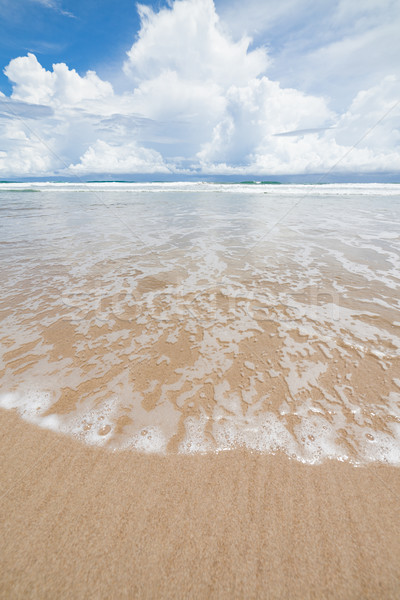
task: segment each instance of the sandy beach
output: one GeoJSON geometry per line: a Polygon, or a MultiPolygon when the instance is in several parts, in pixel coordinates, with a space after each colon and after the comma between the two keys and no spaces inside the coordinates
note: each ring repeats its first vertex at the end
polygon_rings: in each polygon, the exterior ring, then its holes
{"type": "Polygon", "coordinates": [[[2,519],[1,535],[2,555],[1,598],[268,598],[398,598],[400,586],[400,469],[379,465],[358,468],[334,460],[318,466],[303,465],[284,456],[265,456],[237,451],[208,455],[158,457],[90,448],[70,439],[22,422],[13,412],[1,411],[2,519]]]}
{"type": "Polygon", "coordinates": [[[400,1],[218,0],[85,0],[0,0],[0,600],[400,600],[400,1]]]}
{"type": "Polygon", "coordinates": [[[400,322],[398,318],[399,249],[397,188],[312,187],[295,213],[289,213],[302,192],[292,187],[235,186],[193,185],[190,189],[132,186],[72,189],[67,185],[37,187],[37,192],[3,191],[2,295],[0,301],[1,535],[1,597],[5,599],[111,598],[188,599],[398,598],[400,593],[400,322]]]}

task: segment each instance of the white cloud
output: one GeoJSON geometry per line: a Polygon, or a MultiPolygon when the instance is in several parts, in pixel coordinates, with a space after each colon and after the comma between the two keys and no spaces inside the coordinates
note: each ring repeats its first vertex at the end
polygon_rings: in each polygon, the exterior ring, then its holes
{"type": "MultiPolygon", "coordinates": [[[[264,77],[249,82],[247,86],[239,88],[231,87],[227,94],[228,105],[224,117],[214,129],[212,138],[204,145],[198,155],[205,169],[207,164],[220,162],[234,166],[244,166],[252,160],[252,156],[261,149],[275,146],[277,142],[274,136],[280,133],[299,129],[316,128],[322,127],[334,117],[323,99],[304,95],[296,90],[290,89],[282,89],[279,84],[264,77]]],[[[287,141],[280,141],[279,144],[284,145],[287,141]]]]}
{"type": "MultiPolygon", "coordinates": [[[[296,103],[298,108],[294,116],[298,121],[292,121],[293,129],[300,130],[298,135],[284,136],[276,135],[277,131],[275,121],[272,125],[259,128],[259,141],[254,143],[245,163],[239,164],[234,162],[227,152],[238,123],[244,119],[231,119],[228,127],[217,127],[214,138],[199,154],[204,170],[221,174],[225,172],[243,174],[323,173],[332,170],[340,172],[373,172],[400,171],[400,81],[393,77],[388,77],[383,79],[380,85],[358,94],[347,111],[337,121],[334,127],[313,132],[311,127],[307,130],[311,104],[313,99],[294,90],[291,98],[288,90],[280,90],[281,97],[276,92],[273,96],[280,106],[279,114],[285,118],[285,99],[288,112],[285,123],[289,123],[290,110],[296,103]],[[303,116],[299,99],[303,101],[303,116]],[[261,130],[266,134],[261,136],[261,130]]],[[[329,117],[329,113],[324,113],[324,106],[320,99],[314,98],[314,109],[311,114],[329,117]]],[[[251,121],[248,114],[245,121],[248,125],[251,121]]]]}
{"type": "Polygon", "coordinates": [[[400,150],[400,79],[393,76],[387,76],[381,80],[379,84],[357,94],[349,108],[339,119],[335,134],[335,138],[339,144],[353,144],[358,143],[359,147],[373,148],[375,152],[384,152],[388,149],[395,149],[400,150]]]}
{"type": "Polygon", "coordinates": [[[41,139],[26,132],[21,124],[19,120],[8,120],[3,124],[0,119],[1,132],[0,153],[0,174],[7,176],[44,176],[53,172],[54,162],[53,148],[56,143],[49,130],[46,133],[46,141],[44,144],[41,139]]]}
{"type": "Polygon", "coordinates": [[[390,170],[400,170],[400,155],[396,152],[387,152],[377,153],[366,147],[362,148],[339,145],[330,133],[322,136],[315,134],[306,135],[299,139],[277,139],[268,152],[257,152],[254,156],[250,172],[278,174],[287,173],[295,174],[300,173],[318,173],[323,174],[333,171],[346,173],[347,172],[384,172],[390,170]]]}
{"type": "Polygon", "coordinates": [[[63,9],[58,0],[31,0],[32,2],[43,5],[47,8],[53,9],[63,15],[74,18],[74,15],[70,12],[63,9]]]}
{"type": "MultiPolygon", "coordinates": [[[[283,85],[267,76],[273,67],[264,47],[253,48],[248,37],[232,39],[219,19],[212,0],[178,0],[156,13],[141,5],[142,27],[121,68],[125,75],[125,93],[117,94],[110,83],[100,79],[93,70],[81,75],[63,63],[53,65],[52,70],[45,70],[33,54],[13,59],[4,71],[14,86],[11,97],[0,96],[0,172],[1,176],[106,173],[175,173],[177,177],[190,171],[197,173],[277,174],[323,172],[333,168],[340,171],[387,171],[400,170],[399,106],[395,104],[400,95],[400,83],[394,74],[387,74],[374,84],[358,91],[341,115],[334,112],[326,98],[283,85]]],[[[358,12],[341,2],[334,5],[335,27],[340,28],[351,18],[354,22],[350,28],[353,40],[373,34],[377,2],[368,0],[365,16],[367,24],[364,29],[358,12]]],[[[270,23],[282,20],[282,6],[290,7],[292,0],[282,0],[282,4],[270,6],[268,1],[266,7],[271,8],[270,23]]],[[[323,57],[323,50],[337,57],[339,50],[332,50],[338,42],[330,40],[326,46],[320,45],[308,54],[323,57]]],[[[322,79],[332,68],[330,59],[326,65],[319,64],[319,75],[322,79]]],[[[252,5],[262,6],[258,0],[251,0],[252,5]]],[[[310,6],[308,0],[302,0],[302,6],[310,6]]]]}
{"type": "Polygon", "coordinates": [[[145,174],[162,173],[170,173],[170,171],[166,166],[161,155],[157,152],[151,149],[140,147],[134,142],[113,146],[99,139],[85,152],[78,164],[69,166],[69,171],[76,174],[95,173],[141,173],[145,174]]]}
{"type": "Polygon", "coordinates": [[[398,58],[400,51],[400,3],[396,0],[367,0],[360,2],[345,0],[282,0],[278,3],[273,0],[216,0],[216,4],[223,20],[235,35],[244,30],[258,41],[267,39],[269,53],[272,63],[269,72],[270,77],[278,79],[285,86],[294,87],[308,93],[329,96],[332,106],[337,110],[344,110],[358,91],[377,85],[382,78],[390,74],[400,76],[400,65],[398,58]]]}
{"type": "Polygon", "coordinates": [[[91,100],[113,96],[113,90],[110,83],[102,81],[93,71],[88,71],[83,78],[73,69],[69,69],[65,63],[53,64],[53,71],[48,71],[41,66],[35,55],[29,53],[24,57],[20,57],[12,60],[4,71],[10,81],[14,84],[12,98],[27,102],[48,105],[55,107],[62,105],[71,105],[75,106],[86,100],[91,100]]]}
{"type": "Polygon", "coordinates": [[[96,128],[100,119],[96,114],[99,109],[105,109],[108,114],[113,97],[113,90],[110,83],[102,81],[95,73],[90,71],[83,77],[63,63],[53,65],[52,72],[44,69],[33,54],[29,53],[26,57],[18,57],[10,62],[4,71],[14,85],[12,95],[6,102],[0,97],[0,129],[1,141],[0,174],[5,175],[20,176],[52,175],[63,169],[86,149],[96,133],[96,128]]]}
{"type": "Polygon", "coordinates": [[[199,119],[205,125],[209,119],[213,120],[217,116],[221,115],[225,108],[226,100],[217,83],[211,81],[207,84],[196,81],[189,82],[181,78],[176,71],[165,70],[159,75],[151,79],[146,79],[141,82],[134,92],[132,102],[138,112],[148,118],[160,120],[171,119],[199,119]]]}
{"type": "Polygon", "coordinates": [[[169,8],[164,8],[155,14],[149,7],[139,6],[142,23],[142,27],[137,40],[129,51],[123,67],[125,73],[135,87],[132,102],[139,113],[153,120],[179,122],[182,138],[191,139],[191,147],[197,150],[209,139],[215,126],[223,116],[227,103],[227,91],[234,85],[244,85],[264,72],[268,64],[268,58],[264,49],[249,50],[250,38],[244,37],[235,42],[223,31],[212,0],[179,0],[169,8]]]}
{"type": "Polygon", "coordinates": [[[177,0],[171,8],[163,8],[156,14],[148,7],[139,4],[142,27],[137,40],[128,53],[128,58],[124,65],[124,72],[138,83],[144,80],[155,78],[166,71],[178,72],[181,79],[190,82],[213,83],[225,89],[233,84],[240,85],[264,72],[268,64],[267,54],[263,48],[249,51],[250,38],[243,37],[235,43],[222,29],[212,0],[177,0]]]}

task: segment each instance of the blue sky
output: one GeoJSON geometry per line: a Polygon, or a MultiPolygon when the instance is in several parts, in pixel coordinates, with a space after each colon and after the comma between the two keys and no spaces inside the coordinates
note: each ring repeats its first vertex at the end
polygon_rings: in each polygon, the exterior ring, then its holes
{"type": "Polygon", "coordinates": [[[189,176],[266,176],[323,173],[372,173],[393,175],[400,172],[400,110],[399,106],[400,4],[397,0],[366,0],[361,4],[350,0],[282,0],[278,3],[268,0],[172,0],[168,2],[143,2],[100,0],[0,0],[0,177],[17,177],[167,175],[177,179],[189,176]]]}
{"type": "MultiPolygon", "coordinates": [[[[30,52],[34,53],[47,70],[56,62],[64,62],[83,74],[90,69],[96,70],[102,75],[111,69],[113,63],[120,64],[124,54],[132,46],[133,37],[141,25],[135,3],[131,0],[120,0],[116,2],[109,0],[70,0],[63,3],[28,0],[0,0],[1,31],[0,42],[0,63],[3,69],[12,59],[30,52]]],[[[11,92],[11,85],[2,71],[0,89],[5,93],[11,92]]]]}

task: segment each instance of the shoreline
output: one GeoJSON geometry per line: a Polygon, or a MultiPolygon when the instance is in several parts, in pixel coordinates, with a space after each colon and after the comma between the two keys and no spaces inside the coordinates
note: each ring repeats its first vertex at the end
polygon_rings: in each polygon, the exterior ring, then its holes
{"type": "Polygon", "coordinates": [[[214,185],[206,197],[186,193],[192,184],[171,193],[159,184],[158,192],[110,193],[108,206],[95,194],[78,193],[75,187],[62,196],[57,193],[4,195],[3,295],[0,303],[2,352],[0,408],[17,409],[24,418],[54,431],[67,432],[90,443],[145,451],[208,452],[240,447],[267,453],[280,451],[312,464],[329,456],[361,463],[380,460],[400,466],[400,330],[397,291],[400,268],[398,234],[395,224],[399,208],[382,187],[364,186],[365,198],[348,185],[349,198],[334,189],[306,195],[292,215],[292,200],[279,194],[220,194],[214,185]]]}
{"type": "Polygon", "coordinates": [[[1,410],[2,503],[2,574],[0,590],[1,598],[53,598],[67,595],[77,598],[368,598],[394,598],[400,587],[400,469],[379,464],[359,467],[333,461],[314,466],[304,465],[280,455],[262,455],[240,450],[217,454],[153,456],[95,448],[24,422],[13,412],[1,410]]]}

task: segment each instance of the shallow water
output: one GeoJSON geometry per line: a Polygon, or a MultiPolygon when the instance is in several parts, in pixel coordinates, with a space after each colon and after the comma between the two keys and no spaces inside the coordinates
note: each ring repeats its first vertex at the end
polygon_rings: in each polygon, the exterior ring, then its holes
{"type": "Polygon", "coordinates": [[[331,457],[359,464],[378,460],[400,465],[400,326],[399,303],[400,271],[400,185],[291,186],[184,184],[0,184],[1,326],[0,405],[41,426],[73,435],[86,442],[116,449],[130,448],[148,452],[202,452],[226,450],[240,445],[263,452],[282,452],[309,464],[331,457]]]}

